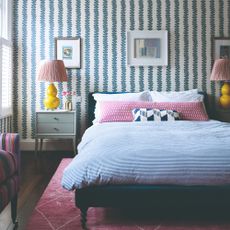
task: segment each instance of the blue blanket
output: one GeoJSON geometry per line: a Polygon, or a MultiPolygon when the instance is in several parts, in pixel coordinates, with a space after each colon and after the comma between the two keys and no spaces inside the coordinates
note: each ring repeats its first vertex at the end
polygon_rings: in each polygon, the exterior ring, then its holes
{"type": "Polygon", "coordinates": [[[230,184],[230,124],[217,121],[211,120],[206,122],[188,121],[162,122],[141,122],[105,123],[94,125],[85,131],[81,142],[78,146],[78,154],[67,167],[64,171],[62,181],[62,186],[69,190],[94,185],[117,184],[138,184],[197,185],[217,185],[230,184]]]}

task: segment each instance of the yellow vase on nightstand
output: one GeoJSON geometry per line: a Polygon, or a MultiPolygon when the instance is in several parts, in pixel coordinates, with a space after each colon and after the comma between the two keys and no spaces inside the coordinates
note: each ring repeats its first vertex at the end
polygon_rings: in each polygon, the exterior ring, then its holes
{"type": "Polygon", "coordinates": [[[48,87],[46,93],[47,97],[44,100],[44,104],[46,109],[52,109],[52,110],[57,108],[59,106],[60,102],[59,98],[57,96],[56,98],[57,92],[57,90],[54,84],[52,82],[48,87]]]}

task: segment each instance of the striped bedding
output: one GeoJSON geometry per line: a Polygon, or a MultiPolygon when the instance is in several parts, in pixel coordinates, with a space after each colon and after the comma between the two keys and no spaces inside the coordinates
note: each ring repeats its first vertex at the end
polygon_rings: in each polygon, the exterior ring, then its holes
{"type": "Polygon", "coordinates": [[[142,184],[193,185],[219,185],[230,184],[230,124],[217,121],[212,120],[208,121],[187,121],[165,122],[135,122],[105,123],[94,125],[87,130],[83,136],[82,140],[78,147],[78,154],[67,167],[64,171],[62,181],[62,186],[69,190],[95,185],[116,184],[142,184]]]}

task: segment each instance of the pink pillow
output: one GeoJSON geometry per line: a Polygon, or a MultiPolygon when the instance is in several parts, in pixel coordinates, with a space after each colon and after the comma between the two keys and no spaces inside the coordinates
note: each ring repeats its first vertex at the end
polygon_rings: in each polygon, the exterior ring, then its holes
{"type": "Polygon", "coordinates": [[[132,110],[136,108],[160,109],[173,110],[177,111],[180,115],[180,120],[191,120],[204,121],[208,120],[208,116],[204,108],[203,102],[148,102],[140,101],[130,102],[114,101],[116,102],[108,101],[101,101],[99,105],[100,107],[100,116],[99,123],[108,122],[129,122],[133,121],[132,110]]]}
{"type": "Polygon", "coordinates": [[[154,102],[154,108],[161,109],[171,110],[175,110],[179,113],[180,117],[180,120],[191,120],[202,121],[206,121],[209,119],[204,106],[203,102],[154,102]]]}
{"type": "Polygon", "coordinates": [[[99,123],[106,122],[129,122],[133,121],[133,117],[132,110],[135,108],[153,108],[153,102],[137,101],[132,102],[114,101],[101,101],[100,103],[99,101],[100,110],[100,114],[99,123]]]}

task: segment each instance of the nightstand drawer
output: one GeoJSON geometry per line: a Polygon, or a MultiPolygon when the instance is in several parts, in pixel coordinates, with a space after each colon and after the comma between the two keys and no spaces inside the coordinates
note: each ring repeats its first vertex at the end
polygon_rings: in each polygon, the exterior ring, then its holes
{"type": "Polygon", "coordinates": [[[73,123],[49,123],[41,122],[43,123],[38,123],[37,128],[37,134],[45,134],[43,133],[50,134],[60,134],[58,133],[68,134],[66,133],[73,134],[74,132],[74,130],[73,123]]]}
{"type": "Polygon", "coordinates": [[[57,114],[57,113],[52,114],[44,113],[38,113],[37,116],[37,122],[40,123],[73,123],[74,119],[74,114],[72,113],[63,113],[63,114],[61,113],[57,114]]]}

